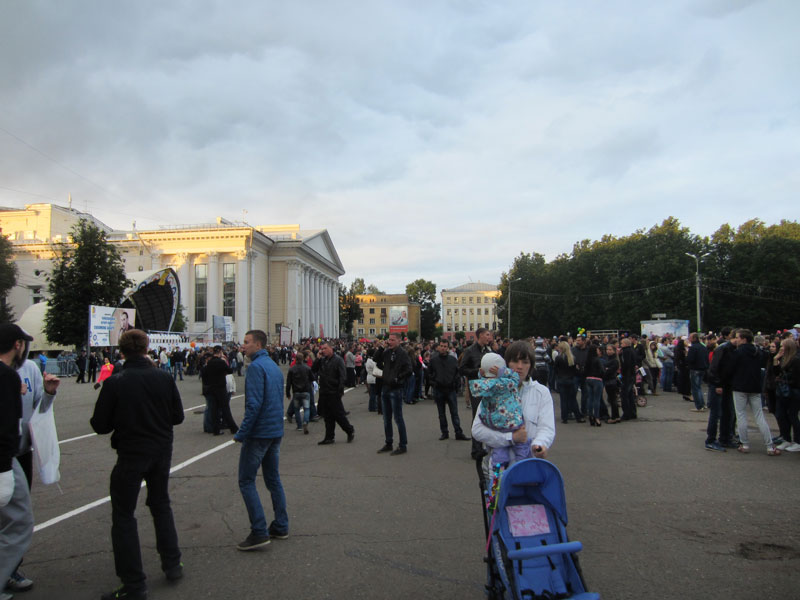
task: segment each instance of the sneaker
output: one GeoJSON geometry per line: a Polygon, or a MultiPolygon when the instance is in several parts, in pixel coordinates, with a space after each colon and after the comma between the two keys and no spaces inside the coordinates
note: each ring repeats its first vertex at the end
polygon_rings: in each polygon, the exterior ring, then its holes
{"type": "Polygon", "coordinates": [[[166,579],[169,581],[177,581],[183,577],[183,562],[179,563],[179,564],[164,571],[166,579]]]}
{"type": "Polygon", "coordinates": [[[12,600],[13,598],[13,594],[4,592],[0,592],[0,600],[12,600]]]}
{"type": "Polygon", "coordinates": [[[392,452],[389,454],[393,456],[398,455],[405,454],[408,450],[404,447],[399,447],[392,452]]]}
{"type": "Polygon", "coordinates": [[[281,533],[279,532],[275,529],[271,527],[270,526],[269,533],[270,538],[274,539],[283,540],[288,539],[289,535],[288,532],[281,533]]]}
{"type": "Polygon", "coordinates": [[[303,431],[303,427],[296,427],[295,430],[296,432],[300,432],[303,431]]]}
{"type": "Polygon", "coordinates": [[[771,446],[767,448],[767,454],[770,456],[778,456],[782,454],[781,450],[777,449],[775,446],[771,446]]]}
{"type": "Polygon", "coordinates": [[[392,452],[393,448],[394,447],[390,444],[386,444],[378,450],[377,453],[381,453],[392,452]]]}
{"type": "Polygon", "coordinates": [[[115,590],[102,595],[100,600],[146,600],[147,596],[146,588],[129,588],[124,584],[115,590]]]}
{"type": "Polygon", "coordinates": [[[271,539],[267,536],[258,536],[251,533],[246,539],[237,545],[237,549],[243,551],[249,551],[268,545],[271,539]]]}
{"type": "Polygon", "coordinates": [[[792,443],[792,444],[786,447],[785,450],[789,452],[800,452],[800,443],[792,443]]]}
{"type": "Polygon", "coordinates": [[[726,452],[726,451],[725,447],[724,449],[716,440],[712,442],[706,442],[705,445],[705,449],[711,451],[726,452]]]}
{"type": "Polygon", "coordinates": [[[319,442],[318,441],[318,445],[327,445],[335,443],[335,440],[333,439],[326,438],[319,442]]]}
{"type": "Polygon", "coordinates": [[[449,434],[447,433],[442,433],[439,438],[439,441],[446,440],[449,438],[449,434]]]}
{"type": "Polygon", "coordinates": [[[745,454],[750,452],[750,448],[749,445],[740,443],[737,448],[738,451],[745,454]]]}
{"type": "Polygon", "coordinates": [[[776,445],[778,445],[783,443],[786,441],[782,438],[783,437],[779,435],[777,436],[772,438],[772,443],[776,445]]]}
{"type": "Polygon", "coordinates": [[[347,434],[347,443],[351,443],[354,439],[354,435],[355,435],[354,429],[350,429],[352,430],[347,434]]]}
{"type": "Polygon", "coordinates": [[[777,448],[780,450],[785,450],[791,446],[796,445],[798,445],[788,441],[783,441],[780,443],[778,443],[777,448]]]}
{"type": "Polygon", "coordinates": [[[23,592],[31,589],[34,583],[33,581],[25,577],[21,571],[17,570],[12,573],[7,582],[5,589],[14,592],[23,592]]]}

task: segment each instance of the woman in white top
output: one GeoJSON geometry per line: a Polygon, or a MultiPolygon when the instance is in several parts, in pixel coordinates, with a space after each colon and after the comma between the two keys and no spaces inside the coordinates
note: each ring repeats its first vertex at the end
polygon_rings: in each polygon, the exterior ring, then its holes
{"type": "Polygon", "coordinates": [[[513,432],[501,432],[485,426],[480,419],[480,411],[477,411],[472,427],[472,437],[492,448],[507,446],[527,440],[531,447],[531,455],[537,458],[546,458],[555,438],[555,427],[553,401],[549,389],[535,381],[532,376],[535,368],[534,352],[529,343],[520,341],[511,344],[506,350],[504,356],[507,365],[521,377],[520,398],[525,422],[523,427],[513,432]]]}

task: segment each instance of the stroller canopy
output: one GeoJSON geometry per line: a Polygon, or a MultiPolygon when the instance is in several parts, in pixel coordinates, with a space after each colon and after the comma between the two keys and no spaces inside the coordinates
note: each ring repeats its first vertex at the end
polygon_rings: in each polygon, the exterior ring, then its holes
{"type": "Polygon", "coordinates": [[[567,526],[567,517],[566,502],[562,477],[557,467],[548,461],[541,459],[532,458],[517,462],[504,472],[500,480],[500,488],[498,502],[500,506],[505,506],[523,504],[545,504],[551,507],[563,524],[567,526]]]}

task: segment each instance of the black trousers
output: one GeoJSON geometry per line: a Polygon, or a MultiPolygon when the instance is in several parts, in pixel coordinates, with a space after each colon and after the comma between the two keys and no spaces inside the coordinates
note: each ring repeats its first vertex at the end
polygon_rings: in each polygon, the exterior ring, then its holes
{"type": "Polygon", "coordinates": [[[355,430],[346,417],[342,400],[339,395],[330,396],[320,395],[318,405],[319,413],[323,416],[325,424],[325,439],[329,439],[333,440],[335,437],[335,425],[338,423],[341,428],[349,434],[355,430]]]}
{"type": "Polygon", "coordinates": [[[733,442],[735,433],[735,412],[732,387],[728,386],[724,386],[721,401],[721,405],[719,429],[719,439],[720,443],[729,443],[733,442]]]}
{"type": "Polygon", "coordinates": [[[210,399],[211,414],[213,419],[212,425],[213,433],[217,436],[220,432],[220,421],[226,427],[230,429],[231,433],[237,433],[238,427],[233,418],[230,408],[230,399],[226,388],[208,387],[205,395],[210,399]]]}
{"type": "Polygon", "coordinates": [[[144,588],[146,576],[143,571],[137,524],[134,514],[142,481],[147,483],[147,505],[152,516],[155,530],[157,550],[161,559],[162,570],[166,571],[180,564],[181,555],[168,492],[168,485],[172,449],[167,453],[152,457],[119,457],[110,477],[110,491],[112,510],[112,528],[111,533],[116,572],[124,584],[134,589],[144,588]]]}

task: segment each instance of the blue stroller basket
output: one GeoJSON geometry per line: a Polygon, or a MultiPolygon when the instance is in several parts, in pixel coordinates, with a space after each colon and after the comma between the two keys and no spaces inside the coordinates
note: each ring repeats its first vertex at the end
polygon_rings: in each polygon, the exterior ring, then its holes
{"type": "MultiPolygon", "coordinates": [[[[487,559],[488,582],[486,588],[490,600],[512,599],[517,600],[600,600],[600,595],[587,592],[576,553],[582,549],[581,542],[569,542],[566,532],[567,515],[563,481],[560,473],[554,465],[546,460],[531,458],[516,463],[501,474],[493,522],[484,510],[487,533],[492,530],[487,559]]],[[[483,469],[479,466],[482,491],[486,490],[483,469]]]]}

